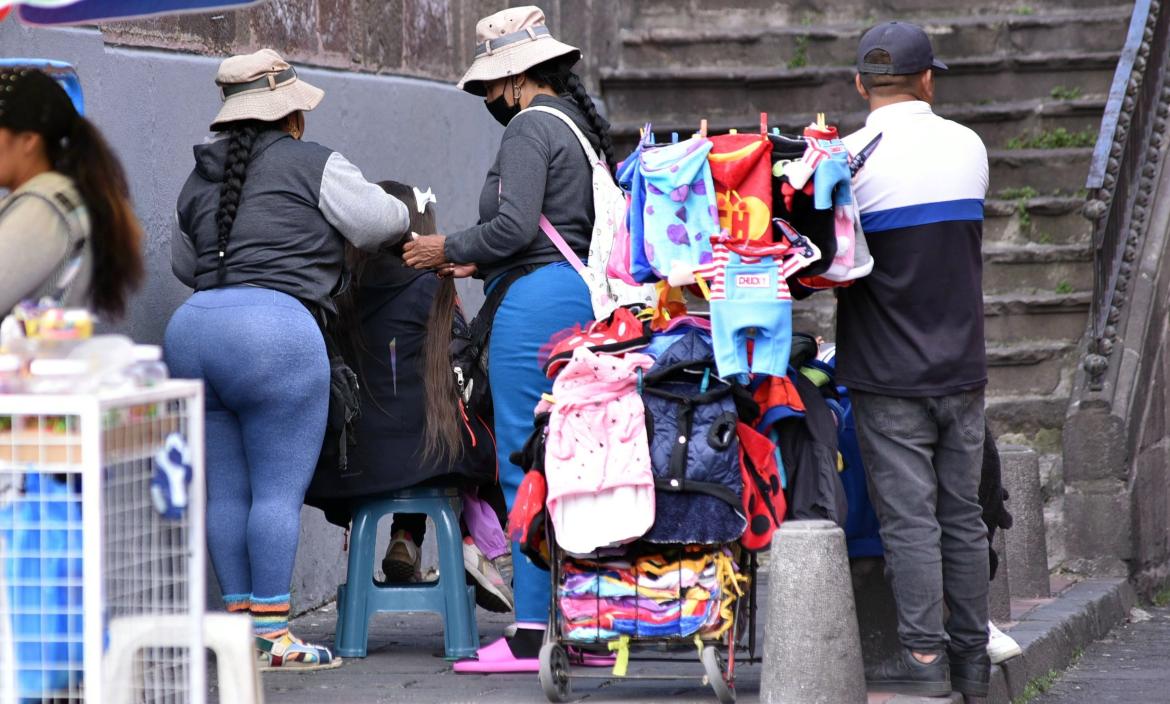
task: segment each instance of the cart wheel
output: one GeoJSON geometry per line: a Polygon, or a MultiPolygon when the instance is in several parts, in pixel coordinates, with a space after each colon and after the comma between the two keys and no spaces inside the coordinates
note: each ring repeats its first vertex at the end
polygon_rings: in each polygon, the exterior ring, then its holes
{"type": "Polygon", "coordinates": [[[547,643],[542,646],[539,656],[539,678],[545,695],[549,702],[568,702],[572,696],[569,661],[565,649],[556,643],[547,643]]]}
{"type": "Polygon", "coordinates": [[[713,646],[705,646],[701,653],[701,660],[705,671],[707,682],[712,688],[717,698],[721,704],[733,704],[736,700],[736,694],[733,686],[728,684],[725,678],[722,659],[717,648],[713,646]]]}

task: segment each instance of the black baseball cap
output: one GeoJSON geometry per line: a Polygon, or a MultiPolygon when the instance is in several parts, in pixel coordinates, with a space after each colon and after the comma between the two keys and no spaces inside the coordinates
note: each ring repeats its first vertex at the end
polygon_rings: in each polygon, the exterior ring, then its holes
{"type": "Polygon", "coordinates": [[[890,21],[875,26],[866,32],[861,39],[858,49],[857,69],[860,74],[876,74],[899,75],[916,74],[929,69],[940,71],[948,70],[946,64],[936,59],[929,38],[923,29],[915,24],[899,21],[890,21]],[[864,59],[872,50],[883,50],[891,56],[891,64],[866,63],[864,59]]]}

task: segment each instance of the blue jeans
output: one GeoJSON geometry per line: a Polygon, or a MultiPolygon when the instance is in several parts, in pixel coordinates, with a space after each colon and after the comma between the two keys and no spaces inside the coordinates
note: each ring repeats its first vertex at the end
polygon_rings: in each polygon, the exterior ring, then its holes
{"type": "MultiPolygon", "coordinates": [[[[510,455],[521,449],[534,427],[534,412],[542,394],[552,390],[552,381],[545,376],[539,361],[540,351],[555,333],[594,320],[588,287],[568,263],[555,263],[540,268],[516,280],[506,294],[495,316],[489,346],[489,375],[494,409],[500,480],[508,508],[512,507],[525,471],[510,462],[510,455]]],[[[550,596],[549,573],[536,567],[513,543],[515,617],[518,622],[543,623],[547,621],[550,596]]]]}
{"type": "Polygon", "coordinates": [[[165,358],[175,377],[204,379],[206,399],[207,534],[211,559],[223,593],[269,599],[288,595],[298,543],[301,506],[317,462],[323,438],[329,399],[329,365],[322,336],[315,320],[297,299],[274,290],[243,286],[196,292],[172,317],[165,334],[165,358]]]}

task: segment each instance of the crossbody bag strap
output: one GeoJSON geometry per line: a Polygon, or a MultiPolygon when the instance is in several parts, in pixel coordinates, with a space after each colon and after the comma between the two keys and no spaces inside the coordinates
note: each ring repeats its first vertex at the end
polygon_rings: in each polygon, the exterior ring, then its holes
{"type": "Polygon", "coordinates": [[[541,229],[554,245],[570,264],[579,274],[583,274],[586,269],[585,265],[543,213],[541,213],[539,221],[539,225],[541,229]]]}

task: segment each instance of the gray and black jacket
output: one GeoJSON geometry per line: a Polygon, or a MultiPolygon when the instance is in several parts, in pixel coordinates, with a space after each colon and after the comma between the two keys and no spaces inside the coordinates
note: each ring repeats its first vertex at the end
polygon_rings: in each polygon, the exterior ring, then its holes
{"type": "MultiPolygon", "coordinates": [[[[563,257],[537,225],[542,212],[582,260],[588,255],[594,219],[591,167],[577,139],[568,126],[555,116],[531,111],[513,119],[505,130],[496,160],[488,173],[479,201],[480,224],[448,236],[444,247],[446,258],[453,262],[478,264],[478,275],[488,281],[512,268],[524,265],[564,261],[563,257]]],[[[597,151],[600,141],[572,98],[540,95],[532,101],[532,105],[551,107],[569,115],[597,151]]]]}
{"type": "Polygon", "coordinates": [[[337,290],[344,267],[344,239],[367,251],[400,244],[409,229],[409,212],[404,204],[364,178],[359,169],[340,154],[318,144],[296,140],[284,132],[272,130],[258,135],[249,163],[238,210],[226,249],[225,274],[221,280],[218,273],[218,241],[216,219],[229,140],[221,139],[194,147],[196,166],[179,195],[177,211],[178,230],[172,242],[172,269],[181,282],[197,291],[226,286],[249,285],[281,291],[328,312],[336,312],[331,297],[337,290]]]}

